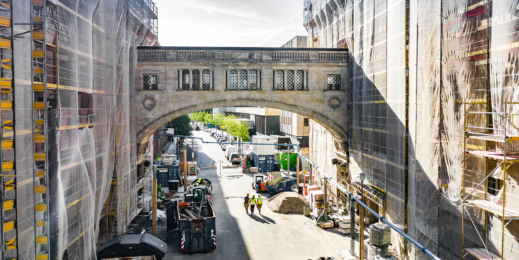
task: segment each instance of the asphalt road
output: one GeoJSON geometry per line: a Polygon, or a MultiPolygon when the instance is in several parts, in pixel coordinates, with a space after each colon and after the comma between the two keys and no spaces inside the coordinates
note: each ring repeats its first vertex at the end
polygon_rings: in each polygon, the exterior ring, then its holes
{"type": "MultiPolygon", "coordinates": [[[[318,257],[334,257],[340,259],[340,252],[349,248],[349,238],[335,231],[317,228],[313,219],[297,214],[280,214],[272,212],[266,205],[269,197],[268,193],[261,194],[264,199],[262,214],[248,215],[243,206],[243,198],[249,192],[251,197],[255,193],[251,186],[252,176],[248,174],[242,174],[240,169],[223,169],[221,174],[214,169],[200,171],[200,176],[209,179],[213,182],[212,200],[216,217],[216,226],[217,246],[216,250],[206,254],[182,255],[180,251],[180,239],[178,230],[166,232],[166,222],[159,222],[157,236],[168,244],[168,255],[163,259],[244,259],[318,259],[318,257]]],[[[217,144],[204,144],[197,140],[194,144],[198,151],[195,156],[200,166],[207,166],[219,160],[225,160],[224,153],[217,144]]],[[[143,227],[151,234],[151,221],[146,217],[139,217],[132,223],[140,225],[134,229],[139,230],[143,227]]],[[[201,131],[194,131],[195,136],[202,137],[206,140],[213,140],[208,133],[201,131]]]]}

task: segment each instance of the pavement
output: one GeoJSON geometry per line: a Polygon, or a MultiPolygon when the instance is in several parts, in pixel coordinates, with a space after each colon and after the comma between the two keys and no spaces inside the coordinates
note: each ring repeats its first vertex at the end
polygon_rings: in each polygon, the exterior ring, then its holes
{"type": "MultiPolygon", "coordinates": [[[[317,259],[321,257],[333,257],[340,260],[341,251],[348,250],[350,246],[349,237],[340,233],[335,229],[321,229],[316,227],[314,219],[298,214],[281,214],[272,212],[267,205],[270,195],[266,193],[259,193],[264,199],[264,204],[261,216],[256,209],[255,214],[247,214],[243,206],[243,198],[248,194],[257,196],[251,186],[252,174],[242,174],[240,169],[224,169],[220,170],[212,169],[199,171],[200,177],[211,179],[213,185],[212,198],[213,206],[216,216],[216,229],[217,245],[216,250],[203,254],[183,255],[180,251],[180,236],[178,230],[167,232],[166,227],[166,221],[159,222],[157,237],[168,243],[168,253],[164,259],[244,259],[317,259]]],[[[219,160],[225,160],[224,153],[217,144],[204,144],[196,139],[195,144],[195,158],[200,166],[205,167],[219,160]]],[[[151,234],[151,222],[147,216],[138,216],[132,223],[132,227],[137,232],[144,228],[151,234]]],[[[212,138],[209,133],[202,131],[193,131],[193,135],[208,140],[212,138]]]]}

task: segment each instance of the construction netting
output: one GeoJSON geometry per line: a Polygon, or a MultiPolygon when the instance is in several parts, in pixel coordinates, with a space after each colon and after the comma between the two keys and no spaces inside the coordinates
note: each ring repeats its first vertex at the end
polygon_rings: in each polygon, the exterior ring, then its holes
{"type": "MultiPolygon", "coordinates": [[[[354,180],[361,171],[367,174],[370,185],[386,193],[386,217],[420,243],[426,246],[443,259],[459,259],[464,248],[481,248],[506,259],[515,259],[519,257],[517,237],[519,233],[518,226],[486,210],[472,206],[462,206],[462,199],[489,201],[501,211],[504,197],[506,209],[519,211],[517,164],[503,163],[503,152],[515,157],[519,147],[513,142],[494,141],[467,138],[464,132],[487,134],[496,138],[518,135],[519,105],[512,103],[519,102],[518,79],[519,4],[514,0],[459,0],[455,1],[409,0],[346,0],[342,1],[306,0],[305,5],[305,25],[310,36],[308,46],[319,47],[348,48],[350,52],[349,118],[350,124],[350,171],[354,180]]],[[[425,255],[410,244],[405,245],[403,239],[393,234],[393,243],[398,245],[398,251],[414,259],[427,259],[425,255]]]]}
{"type": "MultiPolygon", "coordinates": [[[[16,211],[8,211],[4,216],[6,220],[16,220],[16,228],[4,234],[4,243],[16,236],[16,248],[7,250],[6,256],[21,259],[36,259],[36,254],[48,255],[48,259],[94,259],[97,244],[125,231],[131,221],[140,211],[138,194],[141,177],[137,175],[135,115],[133,70],[136,66],[136,47],[140,45],[157,45],[157,10],[152,0],[61,0],[27,1],[13,1],[12,12],[15,34],[25,34],[15,38],[13,51],[2,51],[2,60],[13,59],[13,73],[2,72],[2,78],[14,79],[14,114],[2,110],[2,119],[4,123],[15,117],[15,153],[2,152],[3,162],[15,160],[16,189],[4,192],[3,199],[16,198],[16,211]],[[47,107],[45,117],[33,111],[33,88],[30,82],[43,81],[31,72],[31,53],[35,50],[45,50],[44,74],[46,78],[47,107]],[[34,142],[32,133],[35,128],[35,120],[44,117],[48,149],[34,142]],[[44,41],[31,39],[31,21],[38,21],[33,17],[43,17],[44,41]],[[48,176],[47,194],[35,194],[35,186],[42,184],[35,178],[39,173],[43,169],[48,176]],[[47,168],[41,168],[42,164],[35,159],[34,153],[47,151],[47,168]],[[47,211],[35,211],[35,205],[47,201],[49,206],[47,211]],[[44,4],[44,14],[31,6],[44,4]],[[47,236],[49,240],[44,243],[36,236],[47,236]],[[40,224],[48,220],[48,226],[40,224]]],[[[13,138],[13,131],[3,131],[3,139],[13,138]]],[[[10,12],[3,7],[1,16],[11,18],[10,12]]],[[[3,94],[2,101],[10,97],[3,94]]],[[[4,167],[3,174],[9,173],[4,167]]]]}

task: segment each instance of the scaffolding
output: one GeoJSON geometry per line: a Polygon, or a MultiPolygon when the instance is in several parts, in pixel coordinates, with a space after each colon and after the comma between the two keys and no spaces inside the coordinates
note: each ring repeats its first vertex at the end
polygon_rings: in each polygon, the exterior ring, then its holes
{"type": "MultiPolygon", "coordinates": [[[[496,160],[503,161],[503,154],[492,152],[488,149],[503,149],[502,132],[506,121],[491,113],[513,113],[512,124],[517,124],[519,109],[513,102],[518,102],[517,46],[519,18],[518,1],[509,0],[468,0],[446,1],[418,0],[363,0],[310,0],[305,6],[312,6],[311,16],[306,24],[316,23],[318,31],[317,47],[330,47],[335,36],[336,20],[339,24],[339,44],[345,42],[350,52],[349,115],[350,134],[349,145],[349,159],[350,180],[354,180],[360,172],[364,172],[373,188],[380,188],[385,194],[385,213],[387,218],[404,229],[415,239],[435,252],[443,259],[459,259],[468,252],[466,248],[483,248],[484,256],[489,257],[477,236],[482,233],[489,252],[507,259],[515,259],[519,254],[517,238],[519,231],[514,225],[508,225],[504,236],[499,215],[489,213],[491,209],[509,219],[514,217],[513,209],[519,207],[516,202],[517,188],[507,180],[505,190],[500,179],[491,176],[489,184],[500,197],[505,193],[508,211],[502,212],[502,203],[497,209],[485,202],[476,202],[488,192],[482,185],[472,193],[472,189],[497,167],[495,174],[502,174],[505,162],[508,177],[516,180],[517,164],[512,164],[519,148],[514,139],[519,133],[517,129],[508,125],[507,154],[506,161],[499,166],[496,160]],[[469,116],[477,119],[470,131],[476,133],[497,133],[491,137],[472,134],[466,135],[463,127],[466,103],[469,116]],[[465,200],[460,199],[466,187],[471,195],[465,200]],[[468,212],[477,226],[469,225],[468,212]]],[[[404,241],[397,241],[398,253],[411,259],[422,259],[424,254],[404,241]]],[[[471,259],[482,252],[475,250],[466,257],[471,259]]],[[[313,33],[308,26],[309,36],[313,33]]]]}
{"type": "Polygon", "coordinates": [[[507,205],[507,185],[519,186],[517,182],[508,179],[508,170],[514,163],[519,162],[519,156],[507,150],[507,146],[519,140],[519,135],[514,134],[511,130],[514,126],[513,119],[519,115],[509,113],[511,106],[519,104],[515,102],[504,102],[504,112],[490,111],[483,112],[470,110],[471,105],[486,104],[486,100],[481,101],[474,101],[464,102],[464,140],[463,147],[464,151],[462,203],[463,208],[462,229],[462,259],[468,254],[478,259],[504,259],[505,229],[512,221],[519,220],[519,211],[507,205]],[[474,186],[477,175],[470,174],[467,170],[467,160],[469,156],[476,156],[501,162],[491,171],[484,172],[484,178],[474,186]],[[501,224],[501,246],[498,254],[493,253],[487,244],[488,230],[488,218],[490,214],[499,217],[501,224]],[[496,188],[501,191],[493,198],[489,198],[489,192],[496,187],[489,188],[489,178],[497,178],[502,180],[502,187],[496,188]],[[481,125],[476,122],[484,121],[494,116],[498,121],[503,122],[503,129],[481,125]],[[465,244],[466,231],[465,226],[465,215],[469,220],[476,236],[472,233],[468,241],[470,245],[465,244]],[[474,145],[467,144],[467,140],[475,140],[487,142],[484,150],[476,150],[474,145]],[[478,211],[483,211],[483,232],[481,232],[481,224],[471,215],[477,215],[478,211]],[[469,208],[477,209],[470,212],[469,208]],[[467,187],[468,184],[475,187],[467,187]],[[475,247],[477,245],[482,247],[475,247]]]}
{"type": "Polygon", "coordinates": [[[1,0],[0,13],[0,93],[1,101],[0,120],[1,138],[0,161],[1,238],[0,259],[94,259],[98,236],[107,239],[124,231],[137,212],[137,187],[135,125],[135,108],[130,106],[134,101],[133,69],[136,65],[136,45],[157,45],[157,8],[152,0],[51,1],[47,0],[15,1],[1,0]]]}
{"type": "Polygon", "coordinates": [[[2,149],[0,149],[0,184],[1,188],[0,195],[0,232],[1,244],[0,253],[1,259],[8,259],[19,255],[17,236],[18,233],[16,203],[17,177],[14,166],[15,164],[13,151],[15,147],[13,132],[14,126],[12,118],[14,104],[13,77],[14,66],[12,52],[12,39],[14,38],[12,1],[1,1],[0,18],[0,27],[6,38],[0,39],[0,58],[1,62],[0,73],[0,97],[1,101],[0,114],[0,137],[2,145],[2,149]]]}

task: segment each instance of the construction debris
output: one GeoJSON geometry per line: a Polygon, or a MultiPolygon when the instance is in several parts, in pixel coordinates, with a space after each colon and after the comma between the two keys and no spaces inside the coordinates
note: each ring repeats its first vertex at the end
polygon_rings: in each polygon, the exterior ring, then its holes
{"type": "Polygon", "coordinates": [[[383,223],[375,223],[370,226],[370,234],[369,238],[370,240],[369,242],[375,246],[377,246],[381,247],[389,245],[391,242],[391,230],[389,226],[383,223]]]}
{"type": "Polygon", "coordinates": [[[283,192],[276,195],[269,199],[268,203],[268,207],[274,212],[281,213],[296,213],[303,214],[304,206],[308,204],[307,200],[304,196],[300,195],[295,192],[283,192]]]}
{"type": "MultiPolygon", "coordinates": [[[[157,221],[163,221],[167,220],[167,216],[165,211],[159,210],[157,210],[157,221]]],[[[149,220],[151,221],[153,217],[152,211],[150,211],[149,214],[149,220]]]]}

